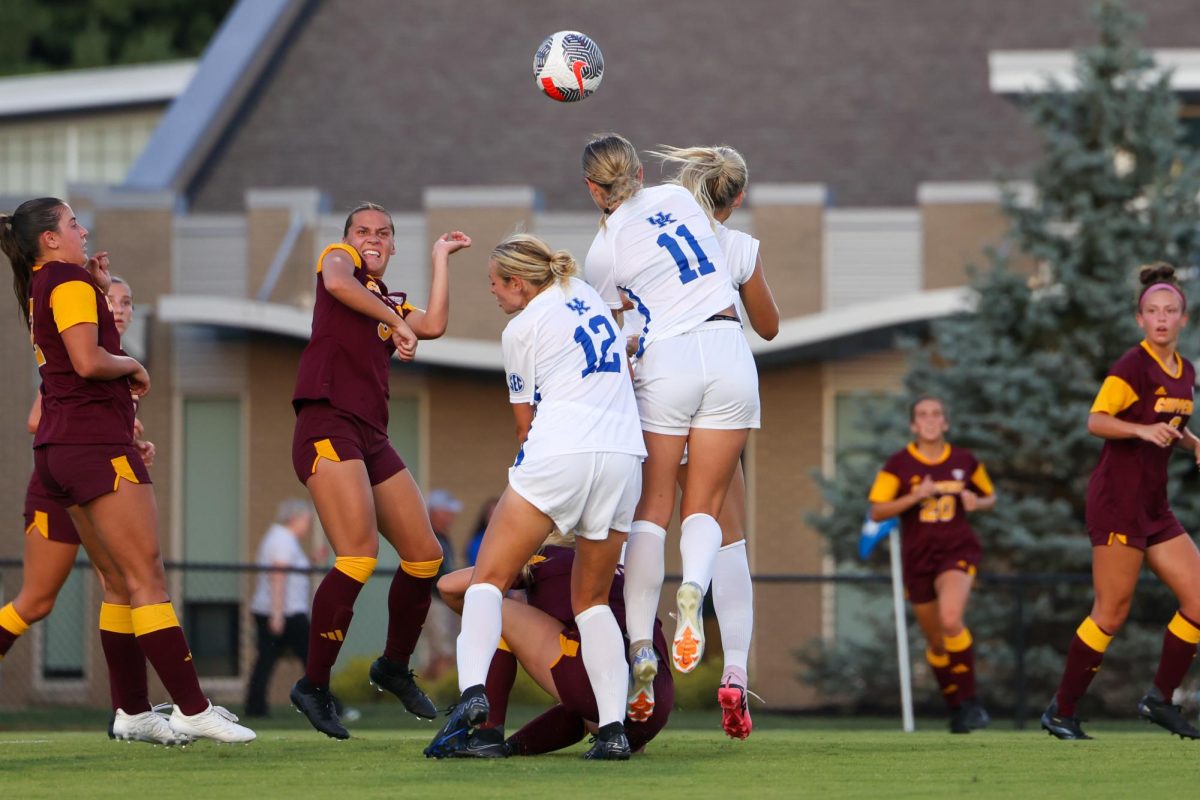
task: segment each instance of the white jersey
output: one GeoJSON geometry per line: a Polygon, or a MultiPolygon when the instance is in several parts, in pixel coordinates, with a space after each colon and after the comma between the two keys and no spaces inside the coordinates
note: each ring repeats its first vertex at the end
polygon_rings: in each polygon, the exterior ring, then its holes
{"type": "MultiPolygon", "coordinates": [[[[256,563],[261,567],[269,567],[278,564],[285,564],[290,567],[306,569],[311,565],[294,532],[282,525],[273,524],[264,537],[259,547],[256,563]]],[[[307,613],[310,605],[310,581],[307,573],[289,572],[285,576],[283,613],[288,616],[307,613]]],[[[268,572],[258,572],[256,588],[250,607],[253,614],[268,616],[273,612],[268,572]]]]}
{"type": "Polygon", "coordinates": [[[566,286],[556,283],[541,291],[506,327],[502,335],[502,347],[511,403],[534,403],[537,409],[532,427],[517,459],[517,464],[550,456],[573,453],[600,452],[624,453],[642,457],[646,455],[635,397],[625,357],[624,342],[611,315],[600,296],[584,281],[572,277],[566,286]]]}
{"type": "Polygon", "coordinates": [[[738,289],[750,279],[757,263],[760,242],[745,232],[728,228],[721,223],[717,223],[715,232],[725,258],[725,262],[733,288],[738,289]]]}
{"type": "Polygon", "coordinates": [[[712,316],[733,305],[735,297],[721,248],[707,216],[687,190],[672,183],[640,190],[616,209],[595,237],[585,263],[585,277],[612,309],[622,307],[618,289],[623,290],[644,319],[643,345],[691,331],[712,316]]]}

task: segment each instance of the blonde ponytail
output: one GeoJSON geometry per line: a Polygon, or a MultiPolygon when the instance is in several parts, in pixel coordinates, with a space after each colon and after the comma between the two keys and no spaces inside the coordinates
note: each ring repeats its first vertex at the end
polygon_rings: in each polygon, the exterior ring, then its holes
{"type": "Polygon", "coordinates": [[[628,140],[616,133],[596,134],[585,146],[582,158],[582,166],[585,177],[606,190],[604,216],[601,220],[602,227],[606,217],[622,203],[638,192],[643,187],[639,175],[642,165],[636,150],[628,140]]]}
{"type": "Polygon", "coordinates": [[[541,239],[531,234],[515,232],[496,245],[491,254],[491,259],[496,263],[496,274],[503,279],[519,278],[540,289],[555,281],[565,285],[578,271],[578,264],[567,250],[553,250],[541,239]]]}
{"type": "Polygon", "coordinates": [[[688,190],[704,210],[710,219],[714,221],[715,213],[731,207],[748,182],[748,172],[744,158],[736,149],[725,145],[710,147],[679,148],[664,146],[650,153],[667,164],[678,164],[678,172],[670,180],[688,190]]]}

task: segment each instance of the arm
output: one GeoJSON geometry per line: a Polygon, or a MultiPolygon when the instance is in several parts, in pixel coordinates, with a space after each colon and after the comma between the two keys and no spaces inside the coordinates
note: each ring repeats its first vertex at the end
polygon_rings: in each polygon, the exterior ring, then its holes
{"type": "Polygon", "coordinates": [[[879,522],[894,516],[898,516],[906,512],[924,500],[936,494],[936,485],[928,475],[923,481],[913,488],[911,492],[895,499],[886,501],[872,502],[870,508],[870,516],[873,521],[879,522]]]}
{"type": "Polygon", "coordinates": [[[739,293],[746,310],[751,326],[759,336],[766,340],[771,340],[778,334],[780,314],[772,292],[766,281],[762,260],[759,256],[750,278],[739,287],[739,293]]]}
{"type": "Polygon", "coordinates": [[[322,258],[320,268],[325,288],[333,297],[356,312],[389,326],[401,360],[412,360],[415,352],[417,338],[406,323],[390,306],[380,301],[378,297],[355,279],[354,274],[355,268],[354,263],[348,254],[341,250],[333,250],[322,258]]]}
{"type": "Polygon", "coordinates": [[[473,568],[463,568],[444,575],[437,581],[437,589],[444,603],[450,608],[461,615],[466,589],[469,587],[474,570],[473,568]]]}
{"type": "Polygon", "coordinates": [[[517,403],[512,405],[515,420],[518,443],[523,445],[527,439],[530,431],[535,414],[535,406],[527,403],[517,403]]]}
{"type": "Polygon", "coordinates": [[[129,376],[133,393],[139,396],[143,395],[149,390],[149,377],[144,367],[136,360],[130,357],[113,355],[98,344],[96,323],[79,323],[62,331],[61,335],[73,368],[81,377],[91,380],[112,380],[129,376]]]}
{"type": "Polygon", "coordinates": [[[1089,433],[1102,439],[1123,439],[1138,438],[1161,447],[1168,447],[1176,441],[1184,438],[1182,433],[1166,423],[1157,423],[1145,425],[1125,421],[1103,412],[1093,412],[1089,414],[1087,426],[1089,433]]]}
{"type": "Polygon", "coordinates": [[[285,628],[284,600],[285,586],[287,575],[286,569],[290,566],[286,561],[276,561],[271,564],[273,569],[269,574],[269,583],[271,606],[269,625],[271,632],[277,636],[282,634],[285,628]]]}
{"type": "Polygon", "coordinates": [[[27,419],[27,429],[30,434],[35,434],[39,425],[42,414],[41,395],[40,390],[35,398],[27,419]]]}
{"type": "Polygon", "coordinates": [[[407,315],[406,322],[419,339],[436,339],[444,334],[448,323],[449,301],[448,273],[449,267],[449,256],[458,251],[471,246],[471,239],[460,231],[454,231],[445,234],[435,242],[432,253],[432,274],[428,310],[415,309],[407,315]]]}
{"type": "Polygon", "coordinates": [[[96,282],[102,293],[107,294],[111,286],[112,281],[109,269],[109,257],[107,251],[102,251],[89,258],[85,268],[96,282]]]}

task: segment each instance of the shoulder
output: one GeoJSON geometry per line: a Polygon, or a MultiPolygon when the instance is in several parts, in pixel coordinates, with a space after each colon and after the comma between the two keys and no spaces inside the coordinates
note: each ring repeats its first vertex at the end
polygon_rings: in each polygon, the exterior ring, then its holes
{"type": "Polygon", "coordinates": [[[335,260],[348,259],[355,270],[359,269],[362,265],[361,255],[351,246],[342,242],[338,242],[327,245],[323,250],[318,258],[317,272],[321,272],[324,265],[329,258],[335,260]]]}
{"type": "Polygon", "coordinates": [[[950,447],[950,457],[946,460],[958,463],[977,463],[978,460],[971,450],[952,445],[950,447]]]}
{"type": "Polygon", "coordinates": [[[1143,347],[1140,344],[1131,348],[1114,361],[1109,370],[1109,374],[1121,377],[1128,377],[1141,372],[1151,360],[1143,347]]]}
{"type": "Polygon", "coordinates": [[[82,266],[61,262],[48,262],[37,271],[42,277],[43,285],[49,288],[73,281],[82,281],[95,288],[95,283],[90,274],[82,266]]]}
{"type": "Polygon", "coordinates": [[[910,466],[915,462],[906,447],[893,453],[885,462],[883,469],[886,471],[895,473],[910,466]]]}

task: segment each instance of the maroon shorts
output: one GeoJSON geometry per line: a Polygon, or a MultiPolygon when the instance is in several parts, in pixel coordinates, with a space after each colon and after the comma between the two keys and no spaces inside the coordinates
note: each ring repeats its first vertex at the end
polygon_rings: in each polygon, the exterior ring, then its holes
{"type": "Polygon", "coordinates": [[[915,605],[936,600],[935,580],[940,574],[954,570],[962,571],[972,576],[976,574],[982,554],[978,540],[972,535],[950,543],[938,543],[915,553],[905,554],[903,560],[903,576],[907,599],[915,605]]]}
{"type": "MultiPolygon", "coordinates": [[[[574,626],[564,629],[560,636],[562,655],[550,669],[562,705],[586,719],[595,722],[599,719],[595,697],[579,649],[579,632],[574,626]]],[[[634,722],[626,718],[624,725],[631,749],[638,750],[651,740],[665,727],[674,704],[674,683],[666,654],[660,650],[660,644],[656,643],[656,650],[661,666],[654,682],[655,707],[650,719],[644,722],[634,722]]]]}
{"type": "Polygon", "coordinates": [[[139,452],[132,444],[90,444],[86,445],[48,444],[34,449],[35,471],[47,498],[66,507],[85,504],[99,497],[117,491],[122,480],[137,484],[151,484],[151,479],[139,452]]]}
{"type": "Polygon", "coordinates": [[[316,473],[323,460],[338,461],[359,460],[364,462],[371,486],[377,485],[405,469],[405,463],[396,452],[385,434],[366,424],[356,416],[320,401],[304,402],[299,410],[294,431],[292,455],[294,469],[300,482],[306,484],[308,479],[316,473]]]}
{"type": "Polygon", "coordinates": [[[1118,543],[1143,551],[1149,548],[1186,534],[1186,530],[1173,514],[1169,512],[1156,526],[1156,530],[1149,533],[1102,530],[1091,525],[1088,526],[1088,533],[1093,547],[1106,546],[1118,543]]]}
{"type": "Polygon", "coordinates": [[[38,534],[50,541],[79,546],[80,540],[77,531],[65,506],[53,498],[43,485],[35,468],[31,475],[25,498],[24,513],[26,534],[38,534]]]}

